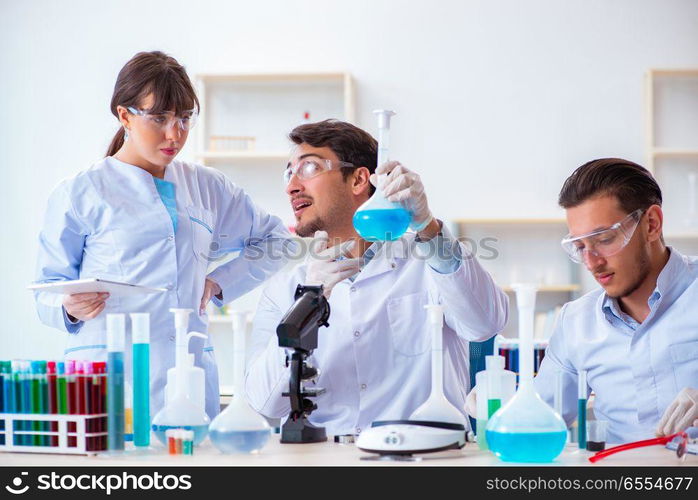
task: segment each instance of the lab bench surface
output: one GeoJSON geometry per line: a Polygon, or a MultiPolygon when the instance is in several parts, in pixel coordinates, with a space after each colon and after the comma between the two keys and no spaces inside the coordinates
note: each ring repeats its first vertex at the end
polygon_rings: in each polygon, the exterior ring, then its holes
{"type": "Polygon", "coordinates": [[[278,434],[273,434],[267,446],[258,453],[249,455],[223,455],[207,440],[195,448],[193,456],[169,456],[158,441],[149,452],[127,451],[118,455],[98,455],[94,456],[60,455],[32,453],[0,453],[0,466],[144,466],[148,467],[161,466],[354,466],[417,466],[421,465],[456,466],[563,466],[672,466],[698,466],[698,455],[687,455],[682,461],[677,458],[675,452],[666,449],[662,446],[654,446],[622,452],[608,457],[596,464],[589,463],[587,459],[592,453],[580,450],[574,445],[569,445],[560,457],[552,464],[515,464],[502,462],[489,452],[480,450],[475,443],[468,443],[463,449],[422,456],[422,460],[414,462],[406,461],[364,460],[360,458],[372,456],[361,451],[352,444],[336,444],[330,440],[324,443],[308,444],[280,444],[278,434]]]}

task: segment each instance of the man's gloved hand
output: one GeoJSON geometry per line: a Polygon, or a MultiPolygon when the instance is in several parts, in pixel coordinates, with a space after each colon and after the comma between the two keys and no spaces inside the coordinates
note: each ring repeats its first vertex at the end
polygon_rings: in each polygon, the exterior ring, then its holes
{"type": "Polygon", "coordinates": [[[356,241],[350,240],[328,248],[328,234],[324,231],[317,231],[311,244],[311,255],[307,265],[305,285],[323,285],[324,296],[328,299],[334,286],[341,281],[359,272],[363,259],[357,258],[341,258],[353,249],[356,241]]]}
{"type": "Polygon", "coordinates": [[[466,398],[465,405],[465,410],[472,418],[477,419],[477,384],[469,393],[466,398]]]}
{"type": "Polygon", "coordinates": [[[419,232],[429,224],[433,218],[428,206],[427,198],[419,175],[411,171],[396,161],[389,161],[378,167],[371,177],[371,182],[381,191],[388,201],[400,203],[412,216],[410,226],[414,231],[419,232]],[[387,177],[383,175],[388,173],[387,177]]]}
{"type": "Polygon", "coordinates": [[[682,431],[691,426],[698,426],[698,389],[685,387],[687,388],[682,389],[672,403],[666,409],[655,431],[657,436],[667,436],[682,431]]]}

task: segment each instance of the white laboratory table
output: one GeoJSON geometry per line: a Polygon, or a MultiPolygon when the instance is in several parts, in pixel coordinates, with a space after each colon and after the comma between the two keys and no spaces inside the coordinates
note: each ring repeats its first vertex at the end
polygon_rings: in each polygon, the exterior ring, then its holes
{"type": "MultiPolygon", "coordinates": [[[[369,466],[389,465],[394,466],[493,466],[532,465],[539,467],[546,464],[515,464],[502,462],[489,452],[479,450],[475,443],[468,443],[463,449],[422,456],[422,460],[418,462],[361,460],[369,455],[361,451],[352,444],[336,444],[331,441],[313,444],[280,444],[278,434],[273,434],[267,446],[257,454],[247,455],[224,455],[214,448],[208,439],[194,449],[194,456],[169,456],[159,443],[146,453],[128,450],[121,454],[88,456],[21,453],[0,453],[0,466],[121,466],[125,467],[140,466],[152,467],[159,466],[369,466]]],[[[613,466],[698,466],[698,455],[686,455],[684,460],[679,460],[674,452],[666,449],[662,446],[655,446],[626,451],[606,458],[596,464],[589,463],[587,459],[592,453],[581,450],[570,444],[552,466],[588,466],[592,467],[613,466]]]]}

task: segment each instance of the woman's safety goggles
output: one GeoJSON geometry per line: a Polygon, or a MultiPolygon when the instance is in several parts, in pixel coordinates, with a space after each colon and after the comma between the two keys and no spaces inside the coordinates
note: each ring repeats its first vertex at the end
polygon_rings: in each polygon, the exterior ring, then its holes
{"type": "Polygon", "coordinates": [[[646,209],[638,209],[631,213],[622,220],[605,229],[600,229],[584,235],[573,237],[568,236],[561,241],[562,248],[566,251],[573,262],[580,263],[584,262],[585,253],[604,258],[611,256],[621,251],[628,243],[631,239],[645,210],[646,209]]]}
{"type": "Polygon", "coordinates": [[[135,115],[141,116],[144,120],[146,124],[154,130],[160,131],[164,131],[175,125],[180,129],[184,131],[189,131],[196,123],[198,115],[195,109],[187,111],[181,116],[175,116],[173,112],[152,113],[147,110],[143,110],[132,107],[127,107],[128,111],[135,115]]]}
{"type": "Polygon", "coordinates": [[[296,175],[298,179],[305,180],[310,179],[330,170],[344,168],[354,168],[354,164],[340,161],[334,162],[328,159],[312,158],[310,159],[304,159],[300,161],[294,166],[289,164],[283,172],[284,185],[288,185],[292,177],[296,175]]]}

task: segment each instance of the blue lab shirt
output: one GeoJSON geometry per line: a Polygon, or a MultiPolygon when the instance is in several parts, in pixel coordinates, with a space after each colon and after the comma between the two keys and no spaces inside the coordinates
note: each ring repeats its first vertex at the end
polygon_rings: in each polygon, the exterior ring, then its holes
{"type": "Polygon", "coordinates": [[[175,185],[172,183],[156,177],[153,177],[157,191],[172,221],[173,229],[174,233],[177,233],[178,220],[175,191],[175,185]]]}
{"type": "Polygon", "coordinates": [[[599,288],[563,306],[535,383],[540,396],[552,406],[554,398],[557,373],[562,372],[563,396],[563,416],[569,425],[577,416],[577,377],[581,370],[587,370],[588,392],[595,392],[594,412],[596,419],[609,421],[608,443],[622,443],[654,437],[654,430],[665,410],[683,387],[698,387],[698,257],[687,257],[670,248],[670,258],[658,277],[655,290],[647,301],[651,312],[641,324],[622,312],[616,301],[599,288]]]}

